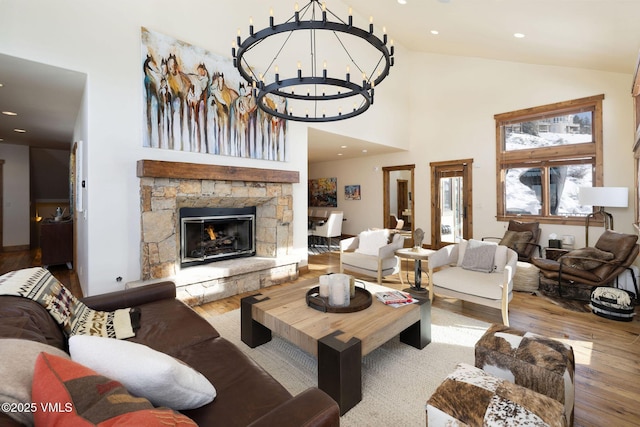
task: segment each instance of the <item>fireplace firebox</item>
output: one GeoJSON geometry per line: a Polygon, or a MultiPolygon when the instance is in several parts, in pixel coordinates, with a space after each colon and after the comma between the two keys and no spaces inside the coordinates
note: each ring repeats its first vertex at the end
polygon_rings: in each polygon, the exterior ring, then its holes
{"type": "Polygon", "coordinates": [[[225,259],[253,256],[256,254],[256,207],[244,207],[240,208],[180,208],[179,212],[180,216],[181,268],[188,267],[225,259]]]}

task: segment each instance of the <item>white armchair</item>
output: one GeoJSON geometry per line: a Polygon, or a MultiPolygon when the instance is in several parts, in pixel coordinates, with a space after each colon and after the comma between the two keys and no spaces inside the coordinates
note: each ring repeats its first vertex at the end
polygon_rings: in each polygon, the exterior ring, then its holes
{"type": "Polygon", "coordinates": [[[318,237],[324,237],[327,241],[327,247],[330,251],[331,247],[331,239],[334,237],[340,237],[342,233],[343,211],[331,211],[326,222],[321,225],[317,225],[311,231],[311,236],[318,237]]]}
{"type": "Polygon", "coordinates": [[[400,264],[399,258],[395,254],[395,250],[403,248],[404,244],[404,236],[398,233],[392,235],[390,244],[388,241],[390,234],[388,230],[375,230],[371,231],[361,232],[358,236],[346,239],[340,241],[340,272],[348,271],[377,279],[377,283],[381,284],[382,278],[399,272],[400,264]]]}
{"type": "Polygon", "coordinates": [[[470,240],[444,247],[429,256],[429,291],[430,299],[433,300],[435,294],[456,298],[462,300],[500,309],[504,325],[509,326],[508,311],[508,303],[512,299],[513,281],[517,265],[518,253],[504,246],[495,245],[496,249],[492,264],[489,272],[478,271],[473,268],[473,262],[465,258],[465,253],[469,247],[470,240]]]}

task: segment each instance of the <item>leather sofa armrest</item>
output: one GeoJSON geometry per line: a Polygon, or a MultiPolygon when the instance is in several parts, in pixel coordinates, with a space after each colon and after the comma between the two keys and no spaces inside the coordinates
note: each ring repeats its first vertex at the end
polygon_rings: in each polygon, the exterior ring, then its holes
{"type": "Polygon", "coordinates": [[[118,309],[137,306],[143,304],[168,298],[172,299],[176,297],[176,290],[174,282],[170,281],[165,281],[104,294],[87,297],[81,300],[92,309],[104,311],[112,311],[118,309]]]}
{"type": "Polygon", "coordinates": [[[271,427],[275,425],[282,427],[301,427],[321,426],[331,427],[340,425],[340,416],[338,404],[324,392],[317,388],[313,387],[308,389],[267,413],[249,425],[251,427],[271,427]]]}

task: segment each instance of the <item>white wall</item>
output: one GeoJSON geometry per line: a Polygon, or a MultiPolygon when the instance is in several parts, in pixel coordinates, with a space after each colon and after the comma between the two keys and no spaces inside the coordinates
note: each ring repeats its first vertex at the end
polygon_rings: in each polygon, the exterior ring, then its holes
{"type": "Polygon", "coordinates": [[[29,203],[30,188],[29,165],[29,147],[7,144],[0,144],[0,159],[4,160],[3,171],[3,236],[2,247],[30,246],[30,226],[29,203]]]}
{"type": "Polygon", "coordinates": [[[88,202],[89,196],[87,189],[82,187],[82,183],[86,178],[86,172],[88,169],[88,157],[86,154],[86,145],[89,140],[88,133],[88,90],[84,91],[82,100],[75,126],[73,138],[78,147],[76,150],[76,192],[73,204],[75,208],[74,215],[74,223],[76,243],[76,248],[75,259],[76,263],[74,267],[84,294],[89,295],[89,276],[88,262],[90,253],[87,214],[86,206],[88,202]]]}
{"type": "MultiPolygon", "coordinates": [[[[342,200],[339,194],[339,209],[343,209],[348,220],[344,228],[346,233],[355,234],[367,227],[382,225],[382,171],[375,171],[377,167],[410,164],[416,164],[415,177],[415,224],[425,230],[425,245],[431,241],[430,190],[430,162],[467,158],[474,158],[473,181],[473,203],[474,233],[476,237],[502,235],[507,223],[496,221],[495,121],[492,117],[496,114],[604,93],[603,110],[604,144],[604,186],[629,186],[631,197],[634,180],[632,148],[633,136],[633,107],[630,92],[633,63],[628,74],[610,73],[580,69],[534,65],[472,58],[430,54],[412,54],[413,75],[420,75],[423,81],[411,91],[410,152],[364,159],[338,161],[309,165],[310,178],[334,176],[338,177],[338,185],[360,183],[362,187],[362,202],[342,200]]],[[[576,247],[584,246],[584,227],[543,224],[541,240],[543,244],[551,233],[576,235],[576,247]]],[[[633,204],[630,198],[630,207],[609,209],[615,218],[615,230],[634,234],[633,222],[633,204]]],[[[603,229],[599,227],[589,232],[592,245],[603,229]]]]}
{"type": "MultiPolygon", "coordinates": [[[[89,2],[82,0],[0,0],[0,52],[6,54],[86,73],[85,114],[80,120],[75,138],[83,140],[85,161],[84,177],[86,184],[85,211],[79,220],[79,260],[77,268],[84,293],[88,295],[113,291],[140,277],[140,206],[139,181],[136,175],[136,160],[147,159],[243,166],[300,171],[301,183],[294,185],[294,212],[306,212],[307,196],[307,127],[297,123],[289,126],[290,162],[272,162],[142,148],[142,61],[140,55],[140,30],[142,26],[228,57],[238,27],[246,34],[250,13],[258,23],[260,15],[267,24],[269,8],[273,7],[278,21],[292,14],[291,0],[275,0],[268,4],[260,2],[232,2],[220,0],[187,0],[179,2],[164,0],[89,2]],[[116,277],[123,277],[122,282],[116,282],[116,277]]],[[[393,67],[398,80],[390,85],[402,94],[395,102],[396,93],[385,93],[382,87],[376,90],[376,103],[367,114],[367,118],[359,118],[350,124],[326,125],[328,130],[358,136],[359,128],[353,126],[366,124],[365,136],[400,134],[408,135],[407,126],[399,119],[390,124],[387,118],[391,110],[407,114],[408,89],[404,89],[402,70],[409,70],[407,62],[401,67],[393,67]]],[[[294,217],[294,248],[306,264],[306,214],[294,217]]],[[[337,11],[347,9],[346,4],[330,6],[337,11]]],[[[398,139],[406,143],[408,137],[398,139]]]]}

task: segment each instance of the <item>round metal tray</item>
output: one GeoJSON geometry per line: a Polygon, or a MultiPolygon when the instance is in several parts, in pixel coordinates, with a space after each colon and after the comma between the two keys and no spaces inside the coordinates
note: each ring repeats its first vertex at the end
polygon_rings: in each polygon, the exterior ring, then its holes
{"type": "Polygon", "coordinates": [[[308,306],[312,308],[323,312],[340,313],[349,313],[363,310],[372,305],[372,294],[367,290],[357,286],[355,288],[355,297],[350,299],[350,302],[349,306],[341,307],[336,307],[329,305],[327,297],[319,297],[319,285],[309,290],[306,295],[306,301],[308,306]]]}

